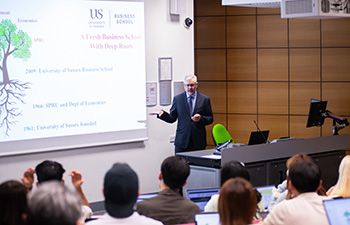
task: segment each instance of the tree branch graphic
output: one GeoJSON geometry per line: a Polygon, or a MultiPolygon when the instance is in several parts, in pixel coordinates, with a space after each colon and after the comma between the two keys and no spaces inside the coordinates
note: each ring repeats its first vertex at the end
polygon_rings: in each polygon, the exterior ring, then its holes
{"type": "Polygon", "coordinates": [[[28,34],[22,31],[17,29],[17,26],[7,19],[0,21],[0,60],[1,62],[0,69],[2,72],[2,81],[0,81],[0,129],[8,136],[12,126],[17,122],[16,118],[21,115],[21,111],[18,107],[19,104],[24,104],[25,90],[30,88],[30,83],[26,82],[22,82],[19,80],[15,80],[10,79],[9,67],[7,67],[7,63],[11,56],[15,58],[26,60],[30,57],[30,53],[29,48],[31,47],[32,43],[31,39],[28,34]]]}

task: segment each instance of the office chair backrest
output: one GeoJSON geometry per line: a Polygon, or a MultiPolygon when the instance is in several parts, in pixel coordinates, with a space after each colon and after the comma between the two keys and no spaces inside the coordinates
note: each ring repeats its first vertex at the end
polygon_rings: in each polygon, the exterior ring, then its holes
{"type": "Polygon", "coordinates": [[[224,125],[220,124],[215,124],[212,129],[212,134],[215,145],[219,145],[224,143],[228,141],[233,142],[232,138],[230,134],[227,130],[224,125]]]}

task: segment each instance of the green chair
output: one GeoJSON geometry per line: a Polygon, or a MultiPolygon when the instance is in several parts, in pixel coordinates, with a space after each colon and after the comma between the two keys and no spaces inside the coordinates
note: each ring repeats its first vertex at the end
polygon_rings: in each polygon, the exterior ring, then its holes
{"type": "Polygon", "coordinates": [[[217,146],[222,144],[228,141],[233,143],[233,142],[232,138],[230,134],[227,130],[224,125],[220,124],[215,124],[212,129],[212,135],[214,142],[215,145],[217,146]]]}

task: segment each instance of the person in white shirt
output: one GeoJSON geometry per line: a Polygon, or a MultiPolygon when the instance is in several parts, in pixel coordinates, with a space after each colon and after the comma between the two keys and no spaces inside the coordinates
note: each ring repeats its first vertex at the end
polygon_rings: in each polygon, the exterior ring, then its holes
{"type": "Polygon", "coordinates": [[[263,221],[263,225],[301,225],[305,224],[314,225],[328,225],[327,217],[323,205],[323,200],[327,197],[319,196],[316,192],[321,183],[321,175],[319,167],[311,160],[300,160],[294,163],[289,169],[287,180],[288,191],[291,196],[291,200],[284,200],[274,207],[263,221]]]}
{"type": "Polygon", "coordinates": [[[105,209],[108,212],[99,218],[88,223],[90,225],[112,225],[116,224],[131,225],[162,225],[162,223],[156,220],[140,215],[134,211],[135,202],[136,203],[139,190],[139,184],[138,177],[136,173],[128,164],[122,163],[115,163],[112,168],[108,170],[104,178],[104,187],[103,192],[105,199],[105,209]]]}
{"type": "MultiPolygon", "coordinates": [[[[220,174],[220,182],[221,186],[229,179],[239,177],[244,179],[248,181],[250,181],[250,176],[248,171],[245,167],[243,163],[233,160],[224,164],[221,169],[220,174]]],[[[218,204],[219,194],[214,194],[216,195],[213,195],[205,206],[204,209],[205,212],[217,212],[218,210],[218,204]]]]}

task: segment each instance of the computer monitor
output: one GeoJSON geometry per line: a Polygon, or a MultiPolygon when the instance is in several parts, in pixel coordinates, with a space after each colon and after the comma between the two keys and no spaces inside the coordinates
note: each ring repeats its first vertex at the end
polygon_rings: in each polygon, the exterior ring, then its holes
{"type": "Polygon", "coordinates": [[[324,200],[323,203],[327,216],[329,224],[332,225],[349,225],[350,223],[350,198],[338,198],[336,199],[324,200]]]}
{"type": "Polygon", "coordinates": [[[260,130],[258,131],[252,131],[249,138],[248,145],[264,144],[267,143],[269,134],[269,130],[265,130],[261,131],[260,130]]]}
{"type": "Polygon", "coordinates": [[[198,206],[201,211],[204,211],[204,208],[207,203],[210,199],[212,195],[217,194],[219,191],[219,187],[215,187],[211,188],[205,188],[187,189],[185,192],[185,197],[193,202],[198,206]]]}
{"type": "Polygon", "coordinates": [[[321,126],[322,126],[326,117],[325,112],[326,114],[326,111],[327,101],[322,101],[315,99],[311,99],[310,106],[307,123],[306,127],[321,126]]]}

